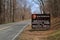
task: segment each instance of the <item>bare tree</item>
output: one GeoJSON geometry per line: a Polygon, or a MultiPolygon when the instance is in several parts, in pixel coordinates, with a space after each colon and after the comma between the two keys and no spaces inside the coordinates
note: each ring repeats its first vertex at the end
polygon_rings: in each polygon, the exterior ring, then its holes
{"type": "Polygon", "coordinates": [[[16,1],[18,0],[0,0],[0,23],[7,23],[11,22],[20,21],[22,18],[24,21],[25,17],[27,17],[28,14],[29,16],[30,8],[29,9],[25,6],[27,6],[27,1],[25,0],[21,0],[19,1],[23,3],[20,4],[20,2],[18,5],[16,1]],[[20,5],[20,6],[19,7],[19,5],[20,5]],[[26,16],[26,14],[27,14],[27,15],[26,16]]]}
{"type": "Polygon", "coordinates": [[[59,14],[60,9],[59,4],[60,4],[60,0],[48,0],[48,5],[46,5],[50,7],[46,7],[50,10],[50,14],[54,17],[59,17],[60,13],[59,14]]]}

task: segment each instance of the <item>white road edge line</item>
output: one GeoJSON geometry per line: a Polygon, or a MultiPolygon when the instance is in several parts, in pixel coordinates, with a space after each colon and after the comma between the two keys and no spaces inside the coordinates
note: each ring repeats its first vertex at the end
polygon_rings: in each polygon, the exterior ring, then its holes
{"type": "Polygon", "coordinates": [[[11,40],[15,40],[15,38],[19,36],[19,35],[24,29],[25,28],[30,24],[28,24],[24,26],[19,32],[20,33],[16,33],[18,34],[11,40]]]}

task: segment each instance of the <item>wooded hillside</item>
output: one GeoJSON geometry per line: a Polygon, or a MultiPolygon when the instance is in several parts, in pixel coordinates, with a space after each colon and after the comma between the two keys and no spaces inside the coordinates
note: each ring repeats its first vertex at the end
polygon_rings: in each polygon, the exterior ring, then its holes
{"type": "MultiPolygon", "coordinates": [[[[23,4],[24,6],[22,6],[22,4],[19,4],[17,3],[17,0],[0,0],[0,24],[2,24],[2,23],[17,22],[17,21],[25,20],[25,19],[29,19],[30,18],[31,11],[30,8],[26,8],[26,6],[27,4],[25,4],[26,3],[26,0],[25,1],[24,0],[22,0],[22,2],[24,1],[25,3],[23,4]]],[[[21,1],[21,0],[20,1],[21,1]]]]}
{"type": "Polygon", "coordinates": [[[46,13],[47,11],[53,16],[51,17],[57,18],[55,17],[60,17],[60,0],[46,0],[45,4],[46,2],[45,9],[46,13]]]}

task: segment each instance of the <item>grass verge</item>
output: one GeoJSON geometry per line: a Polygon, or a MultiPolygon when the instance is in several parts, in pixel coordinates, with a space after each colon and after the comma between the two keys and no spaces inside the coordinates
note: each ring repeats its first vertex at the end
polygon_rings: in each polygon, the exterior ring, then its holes
{"type": "Polygon", "coordinates": [[[48,37],[47,36],[47,40],[60,40],[60,30],[57,31],[53,33],[48,37]]]}

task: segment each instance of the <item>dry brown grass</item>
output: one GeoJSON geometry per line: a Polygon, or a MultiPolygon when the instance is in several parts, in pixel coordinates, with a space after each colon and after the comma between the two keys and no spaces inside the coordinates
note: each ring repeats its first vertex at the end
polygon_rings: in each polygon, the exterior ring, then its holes
{"type": "MultiPolygon", "coordinates": [[[[59,29],[58,28],[60,29],[60,25],[58,25],[58,26],[54,28],[51,26],[52,28],[50,30],[44,31],[33,31],[30,24],[29,26],[28,26],[28,27],[24,29],[24,30],[18,38],[18,40],[49,40],[47,39],[50,35],[51,34],[52,34],[57,31],[55,28],[59,29]]],[[[60,19],[58,18],[56,18],[52,20],[51,22],[52,26],[55,22],[60,21],[60,19]],[[59,20],[58,21],[58,19],[59,19],[59,20]]]]}
{"type": "Polygon", "coordinates": [[[47,40],[47,37],[54,32],[54,30],[42,31],[32,31],[31,26],[31,25],[27,27],[21,34],[18,39],[19,40],[47,40]]]}

